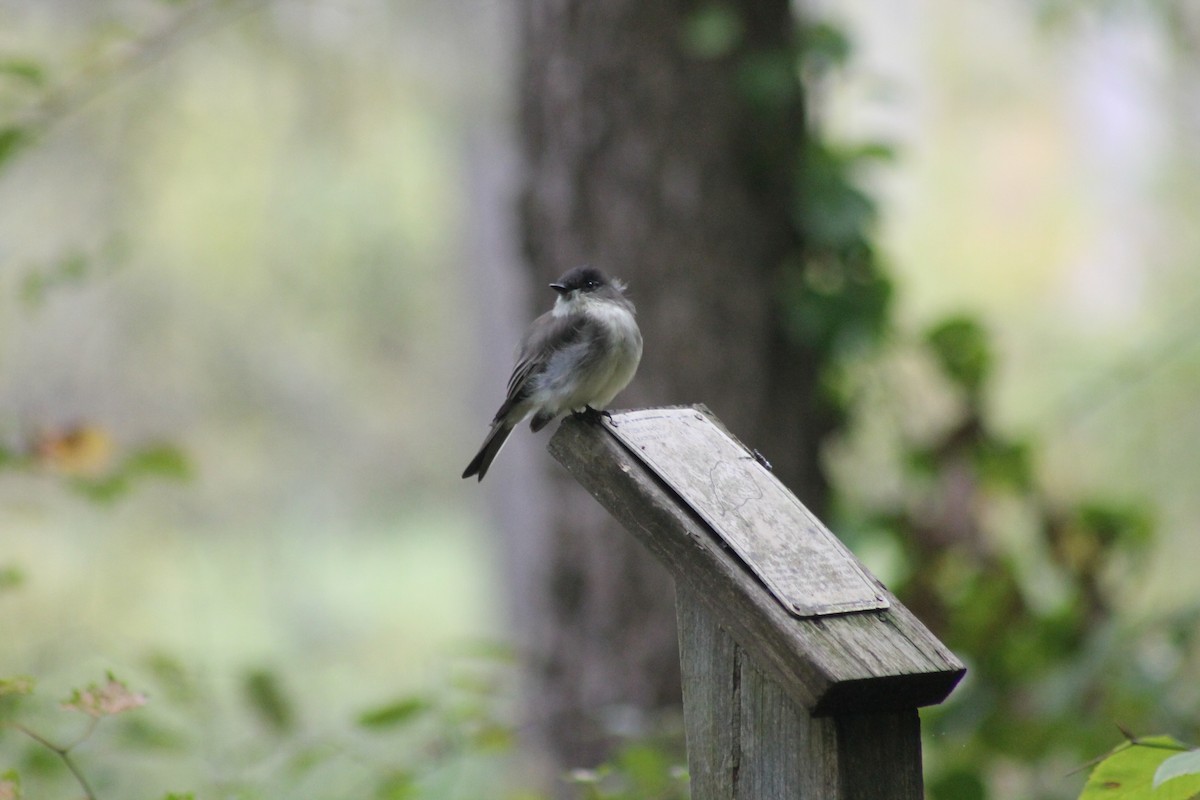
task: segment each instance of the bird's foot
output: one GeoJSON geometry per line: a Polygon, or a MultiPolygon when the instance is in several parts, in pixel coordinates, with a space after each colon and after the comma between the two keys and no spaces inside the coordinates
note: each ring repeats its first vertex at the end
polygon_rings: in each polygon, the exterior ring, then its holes
{"type": "Polygon", "coordinates": [[[598,410],[588,405],[582,409],[572,412],[573,417],[580,420],[599,424],[601,418],[605,418],[614,425],[611,413],[606,410],[598,410]]]}

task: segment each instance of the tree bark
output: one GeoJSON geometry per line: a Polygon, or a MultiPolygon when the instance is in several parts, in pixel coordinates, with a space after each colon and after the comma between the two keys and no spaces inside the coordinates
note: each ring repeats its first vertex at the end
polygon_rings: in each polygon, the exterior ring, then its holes
{"type": "MultiPolygon", "coordinates": [[[[646,343],[638,375],[617,406],[706,402],[737,436],[770,459],[781,478],[817,513],[822,512],[827,490],[817,459],[822,428],[813,359],[784,339],[776,309],[777,274],[785,261],[797,255],[794,181],[803,137],[803,114],[792,54],[793,21],[788,0],[749,0],[724,6],[736,16],[738,36],[724,52],[699,54],[688,35],[706,4],[671,0],[525,0],[521,1],[520,127],[524,182],[520,199],[524,249],[539,309],[553,299],[545,284],[572,266],[587,262],[628,281],[646,343]]],[[[524,565],[519,606],[530,667],[531,723],[535,738],[559,767],[591,765],[606,755],[615,735],[636,727],[644,712],[681,702],[673,593],[667,574],[548,458],[551,501],[547,529],[521,533],[538,541],[521,548],[538,562],[524,565]]]]}

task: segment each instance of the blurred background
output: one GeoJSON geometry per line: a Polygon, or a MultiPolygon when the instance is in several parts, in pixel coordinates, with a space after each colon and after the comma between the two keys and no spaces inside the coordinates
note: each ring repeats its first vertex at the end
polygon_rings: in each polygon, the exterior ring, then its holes
{"type": "MultiPolygon", "coordinates": [[[[480,262],[518,263],[518,6],[489,0],[175,0],[0,0],[0,677],[32,676],[37,688],[17,709],[29,726],[66,743],[85,727],[57,706],[73,689],[113,674],[150,698],[77,748],[106,796],[155,797],[186,789],[201,797],[541,797],[514,752],[520,736],[502,546],[486,491],[458,478],[501,397],[506,367],[494,368],[479,316],[511,314],[499,352],[507,353],[524,321],[522,273],[479,270],[480,262]]],[[[1194,571],[1200,503],[1200,227],[1199,15],[1194,6],[1069,0],[818,2],[795,9],[818,35],[808,40],[824,61],[804,74],[808,121],[827,141],[868,153],[852,165],[856,189],[870,199],[872,248],[891,285],[889,333],[871,348],[844,354],[848,423],[824,448],[835,530],[963,655],[974,672],[946,706],[925,716],[930,794],[946,798],[1074,798],[1084,777],[1071,772],[1119,741],[1118,724],[1200,739],[1194,571]],[[900,520],[946,477],[950,419],[969,421],[1001,458],[1005,490],[980,512],[988,558],[943,563],[928,538],[910,547],[900,520]],[[985,653],[979,608],[1004,608],[1009,592],[1040,627],[1035,637],[985,653]],[[946,352],[971,349],[979,376],[964,378],[946,352]]],[[[673,797],[677,751],[645,745],[617,757],[628,784],[593,786],[597,797],[673,797]],[[666,772],[659,794],[634,787],[666,772]]],[[[0,769],[17,768],[30,797],[75,785],[51,752],[14,729],[0,731],[0,769]]]]}

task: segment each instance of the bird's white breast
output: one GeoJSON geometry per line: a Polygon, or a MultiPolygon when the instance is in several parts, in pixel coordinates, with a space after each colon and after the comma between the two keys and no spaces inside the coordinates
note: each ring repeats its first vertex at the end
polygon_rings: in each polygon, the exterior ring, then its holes
{"type": "Polygon", "coordinates": [[[611,302],[592,302],[585,305],[584,312],[603,325],[610,338],[610,354],[597,369],[594,378],[584,393],[590,395],[584,404],[603,409],[632,380],[641,358],[643,342],[634,314],[627,307],[611,302]]]}

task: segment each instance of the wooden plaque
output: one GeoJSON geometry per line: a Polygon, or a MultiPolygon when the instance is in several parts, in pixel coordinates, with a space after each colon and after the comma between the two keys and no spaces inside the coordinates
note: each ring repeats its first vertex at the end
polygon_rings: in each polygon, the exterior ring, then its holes
{"type": "Polygon", "coordinates": [[[778,602],[792,614],[802,618],[889,608],[885,592],[851,553],[749,450],[696,408],[680,407],[615,413],[605,426],[625,447],[655,473],[707,523],[765,585],[778,602]]]}

